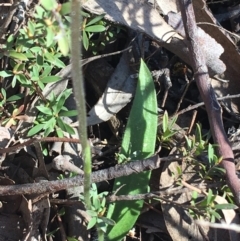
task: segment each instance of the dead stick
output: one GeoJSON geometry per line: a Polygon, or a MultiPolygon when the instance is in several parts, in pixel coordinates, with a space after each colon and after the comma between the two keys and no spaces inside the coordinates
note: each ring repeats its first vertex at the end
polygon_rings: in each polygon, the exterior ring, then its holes
{"type": "MultiPolygon", "coordinates": [[[[172,156],[161,158],[157,155],[145,160],[131,162],[124,165],[117,165],[108,169],[97,171],[92,174],[92,181],[95,183],[116,178],[122,176],[127,176],[131,174],[156,169],[160,167],[160,161],[178,161],[182,159],[177,156],[172,156]]],[[[3,196],[13,195],[36,194],[53,193],[62,190],[74,187],[83,185],[83,177],[84,176],[80,175],[72,178],[68,178],[61,180],[53,181],[49,181],[37,183],[17,185],[0,186],[0,195],[3,196]]]]}
{"type": "Polygon", "coordinates": [[[210,82],[204,54],[200,47],[201,45],[198,40],[197,28],[195,18],[194,12],[191,0],[179,0],[181,9],[182,16],[188,44],[188,47],[190,51],[192,60],[192,67],[194,71],[195,75],[196,82],[202,98],[205,104],[210,124],[211,132],[213,136],[215,142],[218,146],[219,155],[223,157],[222,164],[226,171],[226,178],[229,186],[232,191],[235,198],[236,203],[240,206],[240,184],[236,172],[234,162],[234,156],[229,142],[223,127],[221,108],[217,100],[213,89],[210,82]]]}

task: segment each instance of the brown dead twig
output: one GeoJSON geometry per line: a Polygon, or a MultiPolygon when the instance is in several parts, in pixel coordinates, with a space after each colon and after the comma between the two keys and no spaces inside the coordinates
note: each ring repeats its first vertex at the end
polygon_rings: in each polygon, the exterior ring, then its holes
{"type": "Polygon", "coordinates": [[[213,89],[210,82],[204,54],[199,47],[201,45],[198,40],[197,29],[194,12],[191,0],[179,0],[182,16],[183,21],[186,34],[186,38],[188,43],[188,47],[190,51],[192,59],[192,67],[194,71],[197,85],[200,92],[202,98],[205,104],[212,134],[215,142],[218,146],[218,151],[219,155],[223,157],[222,161],[222,165],[226,171],[226,179],[230,188],[232,191],[236,202],[239,207],[240,203],[240,184],[236,173],[234,161],[234,156],[228,139],[224,130],[221,113],[221,108],[217,100],[213,89]]]}
{"type": "MultiPolygon", "coordinates": [[[[155,169],[159,168],[161,161],[178,161],[182,159],[178,156],[170,156],[161,158],[157,155],[156,155],[144,160],[131,162],[124,165],[117,165],[108,169],[97,171],[92,174],[92,182],[96,183],[101,181],[108,180],[123,176],[127,176],[134,173],[138,173],[155,169]]],[[[37,183],[18,185],[0,186],[0,190],[1,196],[15,195],[34,194],[47,194],[56,192],[62,190],[83,185],[84,177],[80,175],[73,178],[67,178],[63,180],[51,181],[37,183]]]]}

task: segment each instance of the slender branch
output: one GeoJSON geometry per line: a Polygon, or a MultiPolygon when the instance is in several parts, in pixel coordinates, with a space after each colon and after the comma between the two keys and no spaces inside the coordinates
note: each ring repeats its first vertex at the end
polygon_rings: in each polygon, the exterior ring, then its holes
{"type": "MultiPolygon", "coordinates": [[[[204,102],[200,102],[200,103],[195,104],[191,106],[186,107],[188,108],[182,109],[182,110],[178,112],[174,115],[172,116],[180,115],[184,113],[197,108],[205,105],[205,103],[204,102]]],[[[237,98],[240,98],[240,94],[235,94],[237,95],[228,95],[223,97],[219,97],[216,99],[221,101],[222,100],[237,98]]]]}
{"type": "Polygon", "coordinates": [[[179,0],[180,4],[181,11],[185,29],[188,47],[190,51],[192,59],[192,67],[194,71],[195,75],[196,82],[202,98],[205,104],[212,134],[215,142],[218,146],[219,155],[223,157],[222,161],[222,165],[226,171],[226,179],[233,193],[236,203],[240,206],[240,183],[236,174],[235,166],[234,161],[234,156],[229,142],[226,134],[224,130],[221,113],[221,108],[216,98],[216,96],[210,82],[204,54],[200,48],[201,44],[198,39],[197,27],[193,8],[191,0],[179,0]]]}
{"type": "Polygon", "coordinates": [[[84,90],[82,73],[81,64],[80,59],[81,61],[81,49],[79,40],[81,36],[80,34],[81,20],[80,8],[80,4],[79,0],[73,0],[71,6],[71,17],[72,15],[71,24],[71,48],[72,56],[71,54],[72,62],[72,77],[74,89],[74,93],[77,107],[79,124],[78,127],[82,146],[83,150],[84,168],[84,196],[85,200],[86,208],[90,210],[91,208],[90,194],[91,180],[91,150],[88,142],[87,135],[87,125],[86,114],[85,97],[84,90]]]}
{"type": "MultiPolygon", "coordinates": [[[[157,155],[150,158],[140,161],[136,161],[128,163],[124,165],[117,165],[108,169],[102,170],[92,173],[91,177],[93,182],[95,183],[112,179],[123,176],[127,176],[131,174],[146,171],[153,170],[159,168],[161,161],[179,161],[182,159],[177,156],[172,156],[161,158],[157,155]]],[[[26,184],[18,185],[0,186],[0,190],[1,196],[13,195],[36,194],[40,194],[53,193],[62,190],[74,187],[83,185],[84,180],[83,176],[80,175],[73,178],[68,178],[63,180],[51,181],[44,182],[38,183],[26,184]]]]}

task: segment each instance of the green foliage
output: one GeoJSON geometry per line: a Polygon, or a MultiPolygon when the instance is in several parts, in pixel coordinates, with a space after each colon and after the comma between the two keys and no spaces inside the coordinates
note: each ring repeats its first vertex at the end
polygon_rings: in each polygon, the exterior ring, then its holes
{"type": "Polygon", "coordinates": [[[90,15],[87,15],[87,17],[85,17],[83,21],[82,34],[82,39],[83,45],[86,50],[88,50],[89,46],[89,43],[92,36],[93,38],[94,33],[104,32],[106,29],[104,25],[103,27],[104,22],[100,20],[102,20],[104,16],[105,15],[99,15],[87,22],[88,17],[90,17],[90,15]]]}
{"type": "Polygon", "coordinates": [[[186,147],[182,147],[183,155],[188,159],[193,161],[195,165],[199,167],[200,168],[200,172],[198,172],[201,178],[207,180],[211,180],[217,175],[222,177],[225,172],[225,170],[218,165],[222,162],[222,157],[218,157],[215,150],[216,145],[212,145],[212,144],[208,142],[209,137],[209,135],[205,141],[202,135],[201,125],[197,124],[196,127],[195,135],[191,137],[189,137],[185,136],[186,142],[186,147]],[[207,163],[202,163],[197,159],[199,155],[207,155],[207,163]]]}
{"type": "Polygon", "coordinates": [[[108,192],[105,192],[98,194],[97,187],[95,183],[93,183],[92,186],[92,188],[90,192],[91,200],[92,207],[91,210],[87,210],[88,213],[91,217],[91,219],[88,224],[87,228],[89,229],[96,225],[97,229],[102,232],[105,233],[106,233],[107,227],[107,225],[115,225],[115,223],[113,220],[106,217],[104,217],[104,216],[106,209],[106,197],[108,194],[108,192]]]}
{"type": "MultiPolygon", "coordinates": [[[[28,21],[27,26],[20,30],[16,40],[13,35],[9,36],[5,45],[3,45],[3,53],[11,59],[10,63],[13,70],[3,71],[0,72],[0,76],[5,77],[13,76],[12,87],[15,87],[17,80],[22,85],[30,89],[31,93],[35,92],[37,86],[43,89],[46,83],[59,81],[60,77],[51,75],[52,71],[56,68],[62,68],[66,66],[62,60],[63,55],[68,55],[69,47],[64,49],[60,46],[63,46],[62,42],[65,38],[65,42],[69,43],[69,22],[64,17],[60,15],[56,8],[54,11],[49,11],[40,6],[36,6],[36,12],[33,19],[28,21]]],[[[55,7],[59,5],[53,4],[55,7]]]]}
{"type": "Polygon", "coordinates": [[[172,137],[179,131],[174,128],[174,127],[177,120],[177,116],[176,116],[170,120],[169,119],[167,111],[165,111],[162,120],[161,130],[161,134],[158,138],[162,146],[168,149],[171,145],[172,137]]]}
{"type": "Polygon", "coordinates": [[[70,134],[74,134],[75,133],[72,127],[65,123],[61,118],[61,117],[66,116],[76,116],[77,113],[76,110],[71,110],[69,111],[64,105],[65,102],[72,92],[72,90],[68,89],[64,91],[58,96],[57,97],[52,93],[48,100],[48,103],[37,106],[39,113],[37,117],[35,122],[35,126],[29,130],[28,135],[28,136],[32,136],[41,131],[42,130],[44,130],[44,136],[47,136],[55,130],[59,137],[63,137],[63,131],[64,131],[70,134]]]}
{"type": "Polygon", "coordinates": [[[195,190],[192,194],[192,198],[191,205],[189,212],[192,216],[193,218],[197,219],[204,218],[210,220],[212,221],[210,222],[216,222],[216,220],[220,221],[222,218],[220,214],[220,211],[224,209],[235,209],[238,207],[237,206],[231,203],[223,204],[218,204],[215,202],[216,196],[210,188],[205,198],[201,199],[201,201],[198,200],[198,194],[195,190]]]}
{"type": "MultiPolygon", "coordinates": [[[[154,154],[157,130],[157,103],[155,90],[151,74],[142,59],[139,74],[139,81],[137,87],[135,96],[129,118],[127,124],[122,143],[120,156],[121,154],[123,158],[129,158],[132,160],[140,160],[149,157],[154,154]]],[[[107,217],[117,221],[116,225],[112,227],[108,226],[107,236],[107,240],[115,241],[124,239],[123,238],[132,227],[140,213],[143,202],[141,199],[137,201],[123,201],[110,204],[107,217]]],[[[146,193],[149,189],[148,184],[150,176],[150,172],[146,172],[144,173],[135,174],[125,177],[117,178],[115,181],[113,190],[118,190],[118,195],[146,193]]]]}

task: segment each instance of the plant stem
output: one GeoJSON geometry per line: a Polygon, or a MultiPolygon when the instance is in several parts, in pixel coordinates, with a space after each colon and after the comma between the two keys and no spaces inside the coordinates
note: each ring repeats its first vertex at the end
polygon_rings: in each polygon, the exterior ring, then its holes
{"type": "Polygon", "coordinates": [[[84,196],[86,208],[90,210],[91,208],[90,194],[91,180],[91,150],[88,142],[87,133],[86,106],[85,108],[85,97],[83,79],[81,65],[81,47],[79,40],[81,36],[80,31],[81,27],[80,0],[73,0],[71,6],[71,48],[72,56],[71,54],[72,66],[72,76],[73,86],[76,103],[78,114],[79,125],[78,127],[83,151],[84,169],[84,196]]]}

